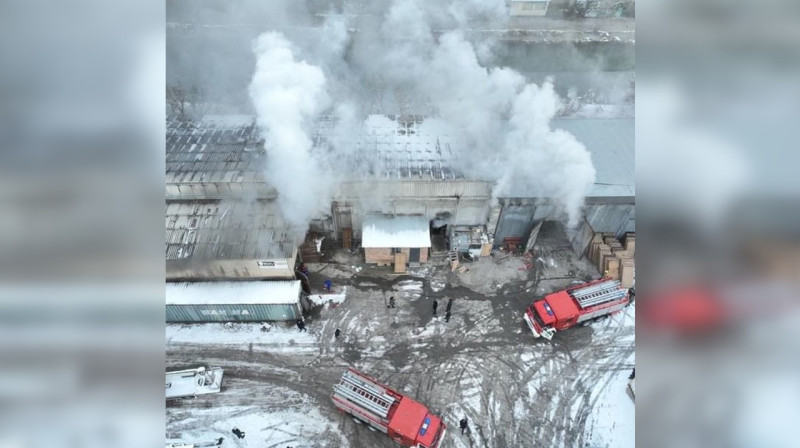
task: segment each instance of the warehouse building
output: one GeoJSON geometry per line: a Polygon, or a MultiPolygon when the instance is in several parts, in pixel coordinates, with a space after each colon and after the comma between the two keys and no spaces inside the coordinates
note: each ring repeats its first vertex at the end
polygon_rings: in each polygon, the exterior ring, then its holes
{"type": "Polygon", "coordinates": [[[362,235],[362,245],[367,263],[375,263],[381,266],[395,265],[396,269],[427,262],[431,245],[429,222],[425,216],[417,215],[407,216],[368,215],[364,220],[362,235]]]}
{"type": "Polygon", "coordinates": [[[166,276],[168,281],[226,279],[294,279],[298,253],[292,231],[284,222],[277,205],[272,201],[257,201],[248,202],[218,201],[169,201],[166,206],[166,276]]]}
{"type": "MultiPolygon", "coordinates": [[[[294,267],[298,260],[296,244],[274,201],[277,194],[264,177],[266,151],[253,117],[208,117],[196,123],[169,120],[167,135],[167,253],[169,280],[244,278],[294,278],[294,267]],[[247,207],[237,206],[238,215],[252,207],[253,218],[223,220],[226,201],[250,198],[247,207]]],[[[524,246],[537,225],[545,220],[557,219],[556,207],[545,198],[493,198],[492,182],[466,178],[448,165],[454,154],[454,139],[425,124],[423,116],[370,116],[349,141],[348,177],[332,192],[331,209],[311,222],[311,231],[327,236],[346,247],[354,247],[364,239],[365,220],[374,215],[422,217],[433,235],[450,235],[453,228],[484,226],[493,248],[509,244],[524,246]]],[[[595,231],[619,235],[635,231],[634,119],[560,119],[552,121],[552,127],[570,132],[589,149],[597,173],[596,182],[586,199],[585,220],[572,236],[574,249],[582,254],[595,231]]],[[[335,119],[321,116],[313,137],[318,146],[335,137],[335,119]]],[[[375,246],[369,259],[383,264],[390,254],[375,246]]],[[[407,248],[408,263],[417,258],[411,247],[393,246],[401,252],[407,248]]],[[[425,246],[419,246],[421,263],[425,246]]]]}
{"type": "Polygon", "coordinates": [[[311,303],[301,289],[300,281],[251,281],[246,282],[204,282],[166,283],[166,323],[241,322],[292,321],[300,318],[311,308],[311,303]]]}

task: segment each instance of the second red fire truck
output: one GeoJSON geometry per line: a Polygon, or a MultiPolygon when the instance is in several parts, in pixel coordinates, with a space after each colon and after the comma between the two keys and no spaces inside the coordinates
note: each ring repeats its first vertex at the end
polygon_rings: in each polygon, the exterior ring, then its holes
{"type": "Polygon", "coordinates": [[[438,448],[444,437],[446,426],[440,418],[430,413],[427,407],[382,384],[370,377],[351,368],[343,374],[339,383],[333,387],[333,402],[337,409],[350,415],[354,418],[385,434],[404,447],[423,448],[438,448]]]}
{"type": "Polygon", "coordinates": [[[621,310],[630,303],[628,290],[621,287],[620,281],[604,278],[547,295],[541,299],[535,300],[527,309],[524,315],[524,319],[535,337],[543,337],[550,340],[557,331],[562,331],[578,324],[586,324],[621,310]]]}

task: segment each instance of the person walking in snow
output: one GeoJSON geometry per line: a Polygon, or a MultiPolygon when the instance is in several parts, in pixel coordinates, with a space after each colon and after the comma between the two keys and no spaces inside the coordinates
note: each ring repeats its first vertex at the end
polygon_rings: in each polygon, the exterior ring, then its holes
{"type": "Polygon", "coordinates": [[[297,322],[297,326],[300,332],[305,331],[307,332],[307,330],[304,323],[302,319],[298,319],[297,322]]]}
{"type": "Polygon", "coordinates": [[[245,436],[245,432],[242,431],[237,428],[239,427],[235,427],[232,429],[232,433],[234,433],[239,439],[243,439],[245,436]]]}
{"type": "Polygon", "coordinates": [[[448,313],[451,311],[453,300],[452,298],[449,298],[448,301],[446,308],[446,312],[448,313]]]}
{"type": "Polygon", "coordinates": [[[438,302],[435,298],[433,301],[433,314],[435,317],[437,313],[438,303],[438,302]]]}
{"type": "Polygon", "coordinates": [[[634,368],[629,376],[629,378],[627,379],[631,380],[635,379],[635,368],[634,368]]]}
{"type": "Polygon", "coordinates": [[[467,426],[468,422],[466,417],[462,418],[464,419],[461,419],[459,424],[461,429],[462,436],[467,428],[467,426]]]}
{"type": "Polygon", "coordinates": [[[449,322],[451,315],[451,311],[449,310],[446,311],[445,320],[447,322],[449,322]]]}
{"type": "Polygon", "coordinates": [[[395,301],[394,296],[391,296],[389,299],[389,303],[388,307],[391,308],[395,308],[395,301]]]}
{"type": "Polygon", "coordinates": [[[338,339],[341,333],[340,329],[338,328],[337,327],[335,331],[334,335],[335,333],[335,338],[338,339]]]}

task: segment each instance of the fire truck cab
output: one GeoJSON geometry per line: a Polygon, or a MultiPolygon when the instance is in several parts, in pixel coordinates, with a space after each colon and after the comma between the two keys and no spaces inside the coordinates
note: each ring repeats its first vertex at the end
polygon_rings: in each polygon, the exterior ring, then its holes
{"type": "Polygon", "coordinates": [[[368,425],[375,430],[382,432],[404,447],[423,448],[438,448],[446,430],[446,426],[440,418],[430,413],[427,407],[359,372],[351,368],[343,374],[339,383],[334,386],[332,399],[336,408],[357,420],[368,425]]]}
{"type": "Polygon", "coordinates": [[[619,281],[605,278],[546,295],[543,299],[534,300],[527,309],[523,317],[535,337],[543,337],[550,340],[556,332],[567,329],[577,324],[587,324],[593,321],[619,311],[630,303],[627,290],[621,287],[619,281]]]}

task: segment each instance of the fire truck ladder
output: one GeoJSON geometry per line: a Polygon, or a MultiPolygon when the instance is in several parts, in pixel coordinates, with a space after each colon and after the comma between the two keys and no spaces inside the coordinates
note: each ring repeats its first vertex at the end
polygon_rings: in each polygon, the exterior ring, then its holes
{"type": "Polygon", "coordinates": [[[339,384],[334,388],[336,393],[346,398],[361,407],[383,418],[387,418],[388,413],[391,406],[396,400],[393,396],[389,395],[383,388],[371,382],[348,371],[343,376],[339,384]]]}
{"type": "Polygon", "coordinates": [[[625,290],[620,288],[620,283],[616,280],[609,280],[586,288],[575,290],[571,292],[572,296],[577,300],[579,305],[584,309],[598,304],[623,298],[627,294],[625,290]]]}

